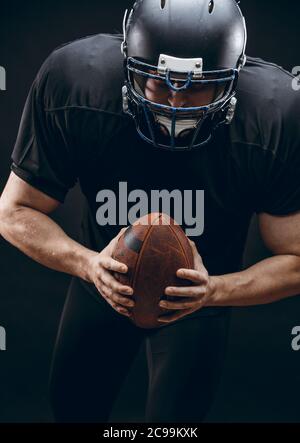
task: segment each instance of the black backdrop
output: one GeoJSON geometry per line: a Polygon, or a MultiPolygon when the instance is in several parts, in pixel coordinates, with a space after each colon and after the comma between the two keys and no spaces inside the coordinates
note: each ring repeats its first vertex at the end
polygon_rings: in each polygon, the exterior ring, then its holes
{"type": "MultiPolygon", "coordinates": [[[[0,422],[47,422],[52,420],[46,394],[47,380],[51,354],[69,277],[44,268],[33,262],[0,238],[0,325],[7,329],[7,351],[0,353],[0,422]]],[[[291,329],[300,323],[300,300],[298,296],[272,305],[239,309],[235,309],[232,322],[229,347],[224,374],[214,406],[207,421],[245,422],[262,421],[277,422],[300,421],[298,402],[300,394],[300,354],[291,350],[291,329]]],[[[28,0],[22,3],[11,0],[0,5],[0,64],[7,70],[7,91],[0,93],[0,189],[2,190],[9,174],[10,157],[25,99],[32,81],[43,61],[54,48],[62,43],[84,36],[101,32],[120,32],[124,9],[131,5],[132,1],[68,0],[28,0]]],[[[276,0],[242,0],[241,6],[248,22],[249,39],[247,53],[275,62],[290,70],[296,65],[300,65],[300,55],[298,50],[300,5],[297,1],[276,0]]],[[[116,404],[112,419],[122,421],[143,420],[143,409],[147,380],[145,357],[142,349],[116,404]]],[[[76,188],[68,197],[66,204],[55,213],[54,217],[72,237],[76,238],[80,211],[80,192],[76,188]]],[[[249,265],[268,255],[260,240],[254,219],[249,235],[249,239],[245,255],[245,265],[249,265]]]]}

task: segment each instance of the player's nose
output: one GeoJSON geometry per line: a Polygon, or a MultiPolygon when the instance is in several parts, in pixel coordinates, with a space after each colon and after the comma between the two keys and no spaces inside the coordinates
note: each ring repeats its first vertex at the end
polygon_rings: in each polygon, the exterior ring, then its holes
{"type": "Polygon", "coordinates": [[[173,89],[170,93],[168,100],[170,105],[173,107],[186,107],[187,98],[185,93],[182,91],[173,91],[173,89]]]}

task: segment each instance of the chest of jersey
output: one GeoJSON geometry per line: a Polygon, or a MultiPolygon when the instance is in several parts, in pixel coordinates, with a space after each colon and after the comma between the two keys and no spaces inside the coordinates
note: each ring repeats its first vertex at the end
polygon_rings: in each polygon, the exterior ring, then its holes
{"type": "Polygon", "coordinates": [[[239,180],[239,176],[228,152],[230,140],[222,134],[216,138],[213,144],[204,149],[188,152],[170,152],[155,148],[141,141],[135,130],[127,129],[113,136],[107,145],[101,148],[93,143],[85,147],[85,154],[81,160],[81,172],[80,181],[82,189],[88,201],[92,218],[100,231],[110,229],[112,238],[122,226],[127,226],[146,213],[160,211],[165,212],[177,220],[202,251],[202,256],[210,267],[224,272],[223,268],[226,263],[231,266],[240,260],[251,214],[251,210],[247,201],[247,189],[239,180]]]}

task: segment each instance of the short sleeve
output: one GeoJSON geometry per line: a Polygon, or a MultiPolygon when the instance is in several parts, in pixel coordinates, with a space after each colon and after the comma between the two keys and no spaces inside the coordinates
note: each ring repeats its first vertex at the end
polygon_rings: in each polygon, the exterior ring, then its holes
{"type": "Polygon", "coordinates": [[[231,134],[233,154],[237,167],[238,184],[244,196],[244,200],[252,212],[283,216],[300,211],[300,126],[299,122],[300,110],[300,92],[293,88],[294,76],[276,64],[267,62],[261,59],[249,57],[247,64],[241,73],[238,85],[238,104],[236,113],[232,123],[229,128],[231,134]]]}
{"type": "MultiPolygon", "coordinates": [[[[52,65],[52,58],[50,55],[42,66],[30,89],[24,108],[15,145],[13,151],[11,168],[14,173],[29,184],[53,198],[63,202],[69,189],[75,185],[77,178],[75,163],[72,153],[71,138],[68,133],[68,123],[63,107],[59,110],[46,109],[46,103],[50,101],[49,96],[52,92],[52,88],[47,87],[48,80],[51,76],[51,86],[55,85],[55,70],[52,65]]],[[[56,86],[62,88],[61,84],[56,86]]]]}
{"type": "Polygon", "coordinates": [[[286,215],[300,211],[300,143],[299,148],[298,161],[285,163],[278,159],[273,159],[265,169],[263,183],[257,195],[256,213],[264,212],[273,215],[286,215]]]}
{"type": "Polygon", "coordinates": [[[264,212],[274,215],[286,215],[300,211],[300,126],[299,122],[300,108],[300,96],[298,92],[292,90],[291,85],[291,77],[287,77],[288,84],[283,86],[280,94],[281,100],[277,99],[273,106],[272,113],[267,114],[265,128],[261,130],[264,143],[260,148],[252,148],[255,153],[255,166],[259,173],[259,186],[256,194],[259,205],[259,212],[264,212]]]}

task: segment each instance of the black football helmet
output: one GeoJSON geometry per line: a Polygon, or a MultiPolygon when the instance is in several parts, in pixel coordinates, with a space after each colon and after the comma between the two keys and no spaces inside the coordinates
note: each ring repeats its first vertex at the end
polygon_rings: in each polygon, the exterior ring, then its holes
{"type": "Polygon", "coordinates": [[[233,118],[237,101],[235,94],[239,73],[246,61],[245,51],[247,36],[245,20],[235,0],[137,0],[130,13],[125,12],[123,27],[124,39],[121,50],[124,55],[125,81],[123,88],[123,111],[133,117],[139,135],[147,142],[157,147],[174,150],[188,150],[206,145],[211,139],[214,131],[220,124],[229,124],[233,118]]]}

